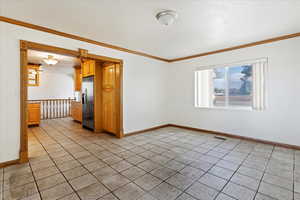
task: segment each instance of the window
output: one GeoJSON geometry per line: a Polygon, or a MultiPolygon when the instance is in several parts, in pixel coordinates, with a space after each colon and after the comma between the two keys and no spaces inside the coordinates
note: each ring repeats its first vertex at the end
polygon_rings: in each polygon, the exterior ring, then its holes
{"type": "Polygon", "coordinates": [[[227,66],[213,67],[204,70],[200,69],[195,72],[195,107],[218,108],[246,108],[258,110],[263,110],[265,107],[265,80],[266,60],[264,59],[259,60],[247,63],[232,64],[227,66]]]}

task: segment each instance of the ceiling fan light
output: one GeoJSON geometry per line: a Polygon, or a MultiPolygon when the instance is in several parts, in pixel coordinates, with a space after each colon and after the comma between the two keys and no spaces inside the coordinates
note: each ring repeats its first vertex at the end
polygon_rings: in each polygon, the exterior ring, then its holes
{"type": "Polygon", "coordinates": [[[58,60],[54,59],[54,57],[50,55],[48,55],[48,58],[42,60],[46,63],[46,64],[51,66],[57,64],[58,62],[58,60]]]}

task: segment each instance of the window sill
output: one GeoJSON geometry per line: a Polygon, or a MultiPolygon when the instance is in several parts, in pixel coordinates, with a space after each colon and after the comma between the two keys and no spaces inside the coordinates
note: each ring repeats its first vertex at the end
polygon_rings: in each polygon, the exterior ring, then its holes
{"type": "Polygon", "coordinates": [[[199,107],[195,106],[195,108],[200,109],[216,110],[226,110],[241,111],[253,111],[255,110],[251,107],[199,107]]]}

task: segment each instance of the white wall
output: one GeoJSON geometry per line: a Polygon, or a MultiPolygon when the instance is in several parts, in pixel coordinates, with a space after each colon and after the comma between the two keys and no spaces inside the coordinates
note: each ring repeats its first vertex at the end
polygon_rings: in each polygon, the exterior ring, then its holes
{"type": "Polygon", "coordinates": [[[169,70],[169,77],[173,77],[169,81],[168,111],[170,122],[176,124],[229,133],[243,136],[296,145],[300,146],[300,127],[299,123],[300,115],[300,38],[295,38],[274,43],[217,54],[179,62],[175,63],[171,63],[169,70]],[[260,58],[263,57],[268,57],[269,61],[268,84],[267,88],[268,108],[262,112],[254,111],[232,110],[194,108],[194,71],[197,67],[209,65],[229,63],[245,60],[260,58]]]}
{"type": "Polygon", "coordinates": [[[60,65],[58,64],[54,66],[49,66],[43,67],[43,71],[40,75],[40,81],[39,86],[29,86],[28,89],[28,99],[30,100],[49,99],[55,99],[62,98],[60,99],[70,98],[74,98],[74,70],[72,65],[60,65]]]}
{"type": "Polygon", "coordinates": [[[19,80],[20,73],[19,40],[25,40],[76,50],[80,48],[88,49],[90,53],[124,59],[123,93],[124,132],[130,132],[164,124],[171,123],[205,129],[226,132],[238,135],[284,143],[300,145],[300,129],[298,124],[300,107],[300,80],[299,76],[300,72],[300,38],[292,39],[264,45],[203,57],[175,63],[166,63],[85,43],[1,22],[0,27],[0,106],[0,162],[17,159],[19,155],[20,131],[19,122],[19,102],[20,96],[19,80]],[[243,60],[253,59],[262,57],[269,57],[268,92],[268,108],[265,112],[229,110],[218,110],[194,108],[194,71],[196,67],[215,64],[230,63],[243,60]]]}
{"type": "Polygon", "coordinates": [[[79,48],[87,49],[90,53],[122,59],[124,62],[123,87],[123,98],[124,130],[125,133],[148,128],[160,125],[167,123],[165,110],[166,102],[164,98],[166,93],[166,75],[167,65],[166,63],[127,53],[105,48],[74,40],[13,25],[0,22],[0,49],[2,50],[0,55],[1,85],[1,93],[0,131],[1,144],[0,149],[0,162],[17,159],[19,157],[20,131],[19,122],[20,108],[19,106],[20,102],[20,63],[19,40],[26,40],[55,46],[75,50],[79,48]]]}

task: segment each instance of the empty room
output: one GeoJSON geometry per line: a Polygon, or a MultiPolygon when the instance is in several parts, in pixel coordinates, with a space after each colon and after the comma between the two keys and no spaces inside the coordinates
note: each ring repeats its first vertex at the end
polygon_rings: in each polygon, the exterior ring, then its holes
{"type": "Polygon", "coordinates": [[[300,2],[296,0],[130,0],[72,0],[46,0],[40,1],[0,0],[0,200],[300,200],[300,94],[300,2]]]}

